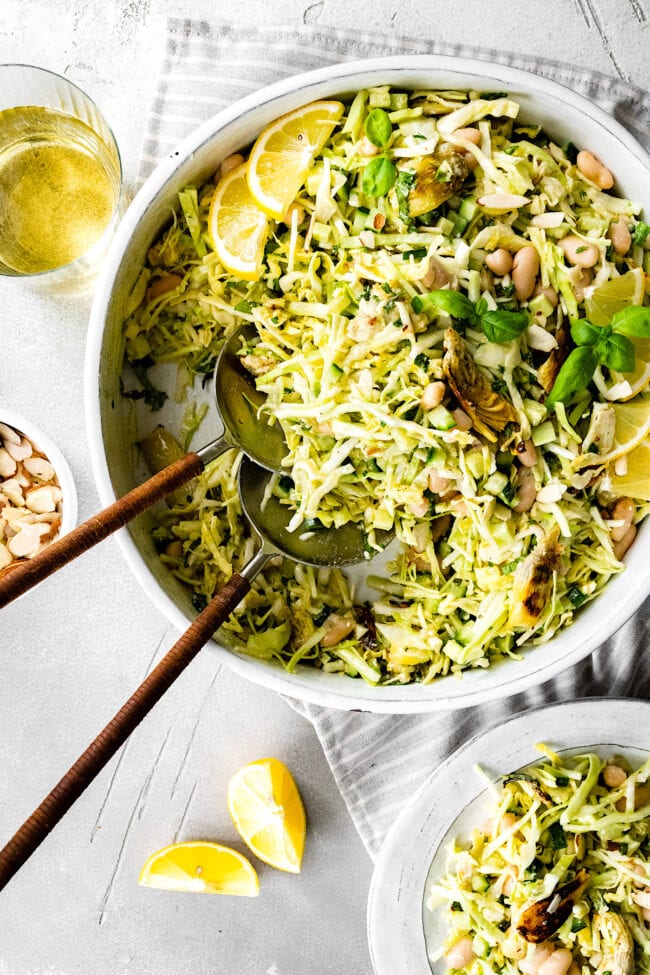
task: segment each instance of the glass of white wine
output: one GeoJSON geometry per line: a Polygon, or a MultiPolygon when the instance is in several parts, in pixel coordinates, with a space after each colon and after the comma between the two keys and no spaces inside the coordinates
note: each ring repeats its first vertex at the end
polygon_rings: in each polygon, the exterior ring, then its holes
{"type": "Polygon", "coordinates": [[[19,277],[55,290],[72,290],[90,284],[123,210],[122,165],[115,137],[95,103],[72,82],[48,70],[29,65],[11,64],[0,65],[0,275],[19,277]]]}

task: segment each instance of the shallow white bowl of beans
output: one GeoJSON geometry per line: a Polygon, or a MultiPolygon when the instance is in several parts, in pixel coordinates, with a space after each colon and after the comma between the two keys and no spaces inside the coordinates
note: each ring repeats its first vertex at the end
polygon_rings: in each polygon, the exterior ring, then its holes
{"type": "MultiPolygon", "coordinates": [[[[147,250],[168,222],[179,188],[207,180],[227,156],[246,148],[272,119],[320,98],[350,98],[361,88],[388,84],[401,89],[465,89],[507,92],[521,104],[521,118],[542,125],[555,141],[588,147],[615,176],[617,192],[643,204],[646,220],[650,210],[650,159],[628,131],[580,95],[554,82],[498,64],[436,56],[403,56],[340,64],[291,78],[250,95],[203,124],[160,164],[137,195],[115,236],[96,290],[88,336],[86,378],[86,406],[94,472],[102,502],[108,505],[142,480],[128,420],[129,404],[120,394],[119,382],[122,365],[122,329],[128,297],[145,259],[147,250]]],[[[508,660],[490,668],[441,679],[429,685],[373,686],[305,666],[290,674],[274,663],[243,656],[214,641],[210,646],[223,662],[244,677],[295,698],[336,708],[395,713],[411,713],[463,708],[514,694],[544,682],[584,658],[632,616],[650,590],[650,561],[646,555],[650,524],[644,524],[626,557],[627,569],[609,583],[604,592],[578,614],[574,623],[546,644],[525,651],[522,661],[508,660]]],[[[148,532],[149,522],[143,517],[117,538],[134,575],[164,615],[181,631],[196,614],[188,593],[160,562],[148,532]]]]}

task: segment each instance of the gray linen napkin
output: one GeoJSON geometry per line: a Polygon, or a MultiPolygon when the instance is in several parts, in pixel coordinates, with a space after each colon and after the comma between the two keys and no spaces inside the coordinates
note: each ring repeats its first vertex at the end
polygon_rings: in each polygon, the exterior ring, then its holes
{"type": "MultiPolygon", "coordinates": [[[[140,170],[141,179],[195,127],[232,102],[265,85],[306,70],[362,57],[409,53],[475,57],[529,70],[557,81],[593,100],[628,128],[646,148],[650,148],[650,95],[599,73],[560,64],[466,46],[340,30],[303,27],[250,29],[200,21],[169,19],[165,56],[143,143],[140,170]]],[[[516,712],[547,703],[579,697],[604,695],[650,698],[650,662],[644,658],[650,614],[650,600],[619,632],[588,659],[540,687],[504,700],[460,711],[417,716],[388,716],[344,712],[294,701],[288,702],[312,722],[353,820],[372,858],[376,857],[386,832],[402,808],[435,768],[467,738],[516,712]]]]}

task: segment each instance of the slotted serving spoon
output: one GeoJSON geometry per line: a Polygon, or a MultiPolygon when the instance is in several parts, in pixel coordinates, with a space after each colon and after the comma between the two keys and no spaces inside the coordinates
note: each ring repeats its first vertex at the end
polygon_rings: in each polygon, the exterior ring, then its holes
{"type": "MultiPolygon", "coordinates": [[[[280,555],[295,561],[319,567],[349,565],[368,557],[365,534],[352,523],[339,528],[294,534],[286,529],[293,512],[273,496],[265,500],[266,489],[273,474],[260,468],[243,454],[238,482],[241,504],[260,546],[252,559],[228,581],[99,734],[0,852],[0,890],[4,887],[64,815],[152,708],[248,592],[255,577],[273,557],[280,555]]],[[[378,532],[377,543],[383,548],[392,538],[392,532],[378,532]]]]}
{"type": "Polygon", "coordinates": [[[288,449],[279,423],[269,424],[258,417],[258,409],[266,398],[255,386],[253,378],[243,367],[238,353],[243,340],[249,342],[257,335],[252,325],[244,325],[235,331],[227,340],[219,356],[213,377],[213,392],[221,420],[222,434],[200,449],[186,454],[116,501],[111,505],[54,542],[33,558],[16,565],[0,577],[0,608],[22,595],[41,581],[79,556],[202,472],[206,465],[228,449],[236,446],[267,470],[280,470],[281,461],[288,449]]]}

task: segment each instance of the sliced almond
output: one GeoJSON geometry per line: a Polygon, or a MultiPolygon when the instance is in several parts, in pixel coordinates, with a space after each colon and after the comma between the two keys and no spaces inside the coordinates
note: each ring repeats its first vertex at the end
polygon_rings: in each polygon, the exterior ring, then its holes
{"type": "Polygon", "coordinates": [[[26,439],[22,439],[19,444],[6,441],[5,446],[9,454],[17,461],[23,461],[33,455],[33,448],[30,442],[26,439]]]}
{"type": "Polygon", "coordinates": [[[527,197],[518,195],[500,192],[500,193],[487,194],[478,199],[478,205],[485,208],[496,210],[504,210],[517,209],[527,205],[530,201],[527,197]]]}
{"type": "Polygon", "coordinates": [[[17,471],[17,463],[4,447],[0,447],[0,477],[5,478],[11,477],[17,471]]]}
{"type": "Polygon", "coordinates": [[[26,493],[25,500],[26,506],[32,511],[39,514],[51,512],[55,510],[57,502],[61,500],[61,492],[59,488],[53,485],[44,485],[30,490],[26,493]]]}
{"type": "Polygon", "coordinates": [[[8,548],[4,543],[0,542],[0,570],[5,568],[14,560],[8,548]]]}
{"type": "Polygon", "coordinates": [[[22,508],[25,504],[24,498],[20,484],[15,478],[11,478],[0,483],[0,492],[14,504],[22,508]]]}
{"type": "Polygon", "coordinates": [[[0,421],[0,436],[6,442],[4,443],[20,444],[21,438],[17,431],[0,421]]]}
{"type": "Polygon", "coordinates": [[[48,526],[39,524],[34,524],[23,527],[8,543],[8,549],[15,557],[24,558],[31,558],[36,554],[39,548],[41,539],[48,531],[48,526]]]}
{"type": "MultiPolygon", "coordinates": [[[[32,457],[26,458],[23,464],[26,471],[35,478],[42,481],[47,482],[54,480],[55,476],[55,472],[53,467],[49,461],[45,458],[33,455],[32,457]]],[[[3,472],[0,468],[0,474],[3,472]]]]}
{"type": "Polygon", "coordinates": [[[546,212],[533,216],[530,222],[532,226],[544,229],[556,228],[562,225],[565,220],[565,215],[560,211],[546,211],[546,212]]]}

